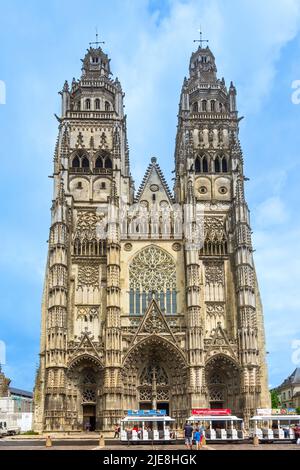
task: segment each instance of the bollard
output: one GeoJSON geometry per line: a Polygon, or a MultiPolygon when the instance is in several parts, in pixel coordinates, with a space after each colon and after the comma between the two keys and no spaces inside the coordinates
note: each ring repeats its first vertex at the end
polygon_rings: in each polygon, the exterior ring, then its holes
{"type": "Polygon", "coordinates": [[[99,443],[99,447],[105,447],[105,442],[103,434],[100,434],[99,443]]]}
{"type": "Polygon", "coordinates": [[[253,444],[254,446],[258,446],[259,444],[259,440],[258,436],[254,436],[253,440],[253,444]]]}
{"type": "Polygon", "coordinates": [[[46,439],[46,441],[45,446],[48,447],[52,447],[52,440],[50,435],[48,435],[46,439]]]}

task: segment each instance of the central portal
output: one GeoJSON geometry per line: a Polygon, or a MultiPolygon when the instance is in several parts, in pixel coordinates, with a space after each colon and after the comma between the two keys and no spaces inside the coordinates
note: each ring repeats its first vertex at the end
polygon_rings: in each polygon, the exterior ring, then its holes
{"type": "Polygon", "coordinates": [[[165,409],[168,415],[169,413],[169,378],[164,368],[160,365],[153,361],[148,366],[144,367],[140,376],[139,397],[139,408],[145,410],[165,409]]]}
{"type": "MultiPolygon", "coordinates": [[[[133,410],[137,409],[148,410],[154,409],[159,410],[166,410],[167,414],[176,420],[176,426],[181,426],[186,418],[188,412],[186,386],[187,382],[187,370],[185,358],[175,344],[173,344],[168,340],[151,333],[151,335],[140,341],[131,348],[127,354],[122,371],[122,377],[124,389],[124,393],[123,410],[133,410]]],[[[160,324],[166,320],[158,318],[155,324],[160,324]]],[[[158,308],[154,300],[152,306],[158,308]]]]}

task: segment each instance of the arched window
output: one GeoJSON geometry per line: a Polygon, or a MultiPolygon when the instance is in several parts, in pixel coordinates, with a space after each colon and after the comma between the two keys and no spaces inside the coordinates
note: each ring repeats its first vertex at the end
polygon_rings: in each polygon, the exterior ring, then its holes
{"type": "Polygon", "coordinates": [[[208,101],[204,100],[202,102],[202,111],[206,112],[207,110],[207,102],[208,101]]]}
{"type": "Polygon", "coordinates": [[[80,110],[81,108],[81,104],[80,99],[77,103],[77,110],[80,110]]]}
{"type": "Polygon", "coordinates": [[[83,157],[82,162],[82,168],[89,168],[89,160],[85,157],[83,157]]]}
{"type": "Polygon", "coordinates": [[[105,111],[110,111],[110,103],[107,101],[105,101],[105,111]]]}
{"type": "Polygon", "coordinates": [[[212,99],[210,103],[211,107],[211,112],[215,112],[215,101],[213,100],[212,99]]]}
{"type": "Polygon", "coordinates": [[[219,103],[219,109],[221,113],[223,110],[223,104],[221,103],[219,103]]]}
{"type": "Polygon", "coordinates": [[[217,156],[215,160],[215,172],[218,173],[221,171],[220,162],[220,160],[218,156],[217,156]]]}
{"type": "Polygon", "coordinates": [[[100,99],[97,98],[95,101],[95,108],[96,110],[100,110],[100,99]]]}
{"type": "Polygon", "coordinates": [[[91,103],[90,99],[86,99],[85,104],[85,106],[86,110],[90,110],[91,107],[91,103]]]}
{"type": "Polygon", "coordinates": [[[101,182],[101,189],[106,189],[106,183],[105,182],[101,182]]]}
{"type": "Polygon", "coordinates": [[[133,259],[129,267],[129,302],[130,314],[137,315],[144,314],[153,297],[158,302],[162,311],[167,314],[177,314],[177,306],[176,299],[177,295],[176,288],[176,265],[171,255],[156,246],[151,245],[140,251],[133,259]]]}
{"type": "Polygon", "coordinates": [[[79,156],[75,156],[73,159],[72,164],[72,168],[79,168],[80,166],[80,161],[78,157],[79,156]]]}
{"type": "Polygon", "coordinates": [[[222,172],[225,173],[229,170],[228,169],[227,160],[225,156],[222,159],[222,172]]]}
{"type": "Polygon", "coordinates": [[[195,160],[195,173],[208,173],[208,161],[206,156],[199,157],[199,155],[195,160]]]}
{"type": "Polygon", "coordinates": [[[100,156],[98,157],[97,158],[95,164],[95,168],[103,168],[103,160],[100,156]]]}
{"type": "Polygon", "coordinates": [[[198,102],[195,102],[193,105],[193,112],[198,112],[198,102]]]}
{"type": "Polygon", "coordinates": [[[107,169],[111,169],[112,167],[112,162],[110,158],[108,157],[106,157],[104,163],[104,167],[107,169]]]}

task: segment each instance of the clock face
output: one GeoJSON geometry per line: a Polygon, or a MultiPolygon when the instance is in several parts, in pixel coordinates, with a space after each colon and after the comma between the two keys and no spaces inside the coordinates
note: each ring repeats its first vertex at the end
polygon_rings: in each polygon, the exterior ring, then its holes
{"type": "Polygon", "coordinates": [[[155,192],[159,191],[159,186],[155,184],[153,184],[150,186],[150,190],[153,192],[155,192]]]}

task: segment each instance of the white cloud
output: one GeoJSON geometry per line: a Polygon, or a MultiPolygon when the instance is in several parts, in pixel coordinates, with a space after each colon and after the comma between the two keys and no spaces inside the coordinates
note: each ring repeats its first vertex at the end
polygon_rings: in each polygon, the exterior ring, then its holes
{"type": "Polygon", "coordinates": [[[256,208],[255,215],[256,224],[261,227],[271,227],[275,225],[279,225],[283,224],[288,221],[289,217],[288,209],[284,203],[284,201],[278,196],[272,196],[264,201],[256,208]]]}

